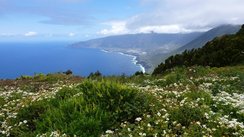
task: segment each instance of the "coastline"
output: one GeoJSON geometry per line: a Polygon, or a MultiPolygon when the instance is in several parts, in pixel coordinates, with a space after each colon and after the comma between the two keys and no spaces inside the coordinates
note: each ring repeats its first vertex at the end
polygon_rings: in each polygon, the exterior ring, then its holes
{"type": "Polygon", "coordinates": [[[142,72],[145,73],[146,71],[145,67],[141,64],[137,62],[139,62],[137,59],[138,57],[134,55],[129,54],[121,52],[118,52],[119,54],[131,57],[133,58],[132,61],[132,63],[140,67],[142,72]]]}
{"type": "Polygon", "coordinates": [[[139,58],[135,55],[134,55],[126,53],[119,51],[111,51],[103,49],[101,49],[102,52],[109,53],[113,52],[126,56],[132,57],[132,63],[140,67],[141,71],[144,73],[146,72],[146,68],[141,64],[137,62],[139,62],[137,58],[139,58]]]}

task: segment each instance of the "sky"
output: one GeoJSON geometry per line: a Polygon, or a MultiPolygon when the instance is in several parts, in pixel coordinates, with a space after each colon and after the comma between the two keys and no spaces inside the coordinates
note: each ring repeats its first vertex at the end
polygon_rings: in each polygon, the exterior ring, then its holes
{"type": "Polygon", "coordinates": [[[244,0],[0,0],[0,41],[80,41],[113,35],[144,33],[156,32],[159,33],[186,33],[198,31],[205,31],[222,24],[240,24],[244,23],[244,0]]]}

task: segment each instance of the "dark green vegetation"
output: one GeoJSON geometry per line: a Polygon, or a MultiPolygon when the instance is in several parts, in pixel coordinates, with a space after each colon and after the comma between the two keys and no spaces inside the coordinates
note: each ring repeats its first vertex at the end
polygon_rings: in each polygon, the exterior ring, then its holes
{"type": "Polygon", "coordinates": [[[95,79],[93,78],[97,79],[95,78],[101,78],[102,77],[102,73],[98,71],[94,72],[93,74],[93,72],[89,74],[88,78],[91,79],[95,79]]]}
{"type": "Polygon", "coordinates": [[[183,46],[176,50],[176,52],[183,52],[184,50],[188,50],[200,48],[204,46],[208,41],[210,41],[216,37],[218,37],[228,34],[234,34],[238,32],[240,30],[241,26],[242,25],[235,25],[237,26],[229,25],[222,25],[220,26],[219,26],[208,31],[197,38],[193,40],[187,44],[183,46]]]}
{"type": "Polygon", "coordinates": [[[188,50],[185,51],[181,54],[177,54],[173,56],[170,56],[167,60],[166,58],[165,63],[161,63],[154,71],[153,74],[158,74],[162,73],[167,70],[173,68],[177,66],[189,66],[198,65],[215,67],[219,67],[244,63],[244,32],[243,34],[244,28],[244,24],[239,32],[238,32],[234,35],[227,35],[220,37],[218,37],[213,40],[209,42],[203,47],[198,49],[194,49],[187,51],[188,50]]]}
{"type": "Polygon", "coordinates": [[[28,122],[28,126],[20,126],[13,128],[10,135],[13,136],[34,136],[41,133],[50,133],[57,130],[70,136],[74,135],[87,137],[88,136],[98,136],[107,129],[113,126],[118,126],[120,122],[126,120],[130,120],[134,121],[135,118],[142,115],[149,108],[148,104],[149,96],[145,94],[139,94],[137,89],[127,87],[127,86],[107,81],[96,82],[90,81],[85,81],[80,84],[76,86],[71,88],[67,87],[61,89],[53,98],[45,99],[38,101],[34,102],[27,107],[24,108],[19,111],[16,119],[10,121],[14,123],[19,123],[25,120],[29,121],[28,122]]]}

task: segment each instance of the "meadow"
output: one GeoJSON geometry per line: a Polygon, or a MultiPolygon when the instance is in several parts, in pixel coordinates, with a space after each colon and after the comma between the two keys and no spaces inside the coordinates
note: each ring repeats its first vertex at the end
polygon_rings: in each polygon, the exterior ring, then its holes
{"type": "Polygon", "coordinates": [[[41,137],[74,137],[89,137],[87,136],[95,137],[99,136],[104,137],[131,136],[150,136],[155,137],[166,136],[170,137],[177,136],[191,137],[214,136],[244,136],[244,65],[238,66],[234,66],[215,68],[195,66],[191,67],[180,67],[169,70],[161,75],[154,76],[145,74],[141,74],[130,76],[109,76],[105,77],[101,76],[85,78],[62,74],[51,74],[47,75],[39,74],[33,77],[23,76],[15,80],[0,80],[0,136],[41,137]]]}

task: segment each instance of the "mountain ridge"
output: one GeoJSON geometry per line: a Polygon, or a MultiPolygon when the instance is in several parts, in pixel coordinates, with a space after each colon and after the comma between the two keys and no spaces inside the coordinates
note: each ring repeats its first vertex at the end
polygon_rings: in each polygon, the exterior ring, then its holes
{"type": "Polygon", "coordinates": [[[179,33],[175,34],[148,33],[130,34],[119,35],[113,36],[109,36],[101,38],[93,39],[72,44],[71,47],[76,48],[84,47],[87,48],[96,48],[113,52],[120,52],[132,55],[137,57],[137,63],[143,65],[147,72],[152,72],[153,68],[160,64],[163,60],[172,55],[184,51],[184,49],[190,49],[202,46],[210,40],[217,36],[221,36],[227,34],[232,34],[238,31],[239,25],[222,25],[209,30],[209,31],[205,32],[179,33]]]}
{"type": "Polygon", "coordinates": [[[183,45],[190,41],[186,38],[192,37],[196,37],[203,33],[199,32],[194,32],[192,33],[178,33],[174,34],[162,33],[148,33],[128,34],[112,36],[109,36],[101,38],[94,39],[86,41],[79,42],[72,45],[72,46],[77,47],[83,47],[102,48],[144,48],[148,49],[158,47],[162,47],[166,44],[174,43],[177,44],[183,43],[183,45]]]}

